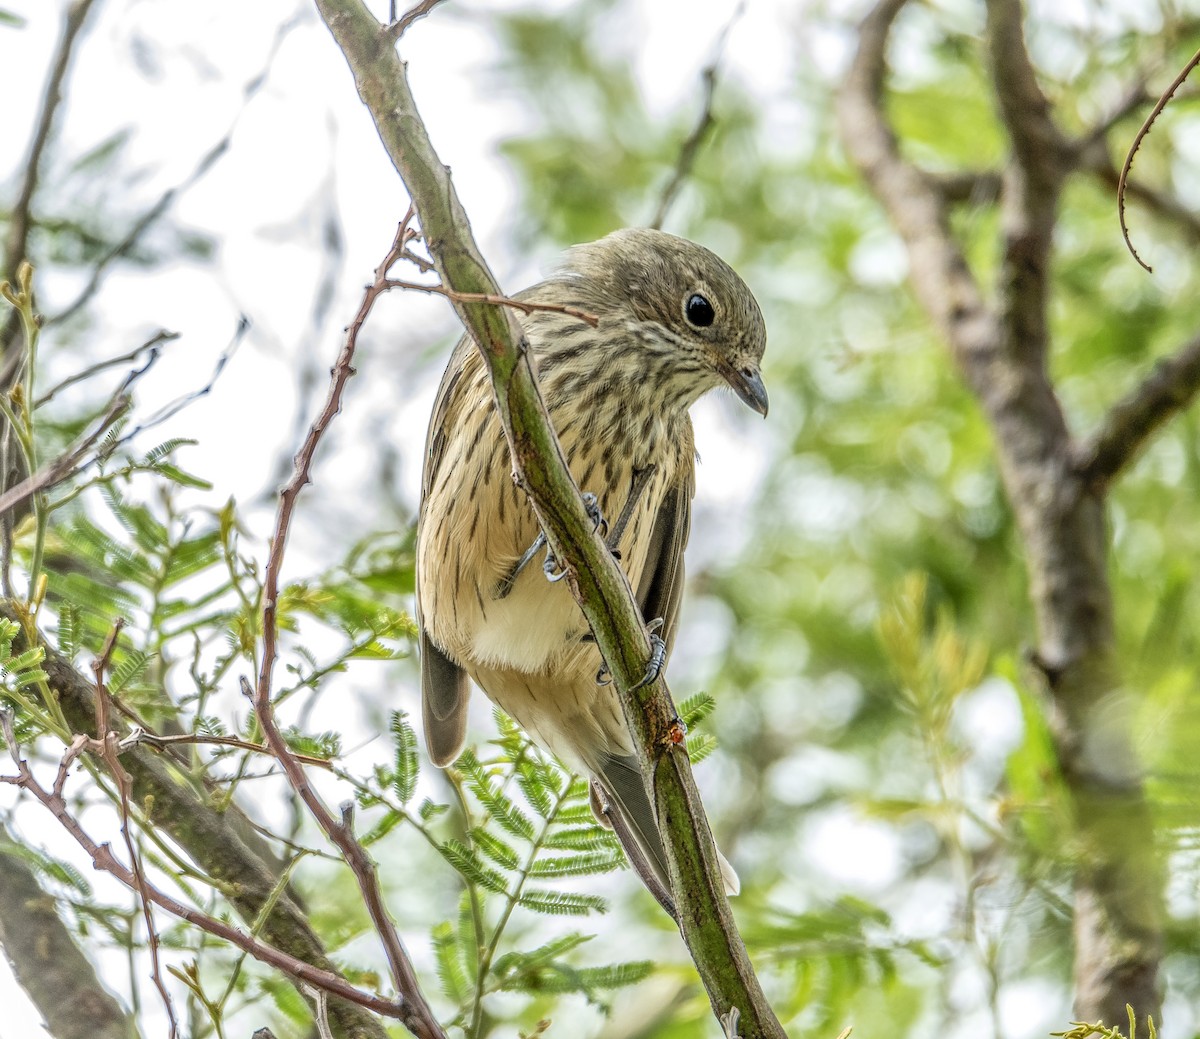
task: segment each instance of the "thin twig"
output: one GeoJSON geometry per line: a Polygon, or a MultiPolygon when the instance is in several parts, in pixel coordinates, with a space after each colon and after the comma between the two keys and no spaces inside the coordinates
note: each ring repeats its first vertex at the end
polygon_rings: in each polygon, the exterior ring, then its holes
{"type": "Polygon", "coordinates": [[[505,296],[483,293],[458,292],[439,285],[430,285],[396,279],[387,279],[383,286],[388,289],[397,288],[441,295],[456,302],[467,303],[484,303],[501,306],[507,306],[527,314],[537,311],[561,313],[578,318],[595,328],[599,322],[598,315],[569,305],[528,302],[505,296]]]}
{"type": "Polygon", "coordinates": [[[1141,258],[1131,241],[1126,219],[1125,195],[1128,178],[1136,155],[1144,138],[1148,135],[1154,123],[1179,88],[1183,84],[1200,62],[1200,50],[1197,50],[1159,99],[1136,134],[1131,145],[1120,173],[1117,186],[1119,221],[1123,239],[1129,251],[1138,264],[1148,272],[1152,272],[1152,267],[1141,258]]]}
{"type": "Polygon", "coordinates": [[[281,46],[288,34],[302,22],[302,17],[298,15],[279,25],[260,70],[245,85],[241,106],[231,119],[225,134],[201,156],[188,176],[163,192],[154,204],[135,220],[123,237],[103,254],[92,268],[87,282],[74,299],[60,311],[45,318],[45,326],[50,326],[67,320],[85,305],[99,289],[104,273],[111,264],[130,253],[147,233],[172,207],[183,195],[202,179],[228,150],[236,130],[251,101],[266,85],[270,69],[281,46]]]}
{"type": "Polygon", "coordinates": [[[102,648],[100,656],[94,659],[91,666],[95,684],[96,738],[104,742],[110,730],[108,706],[108,692],[104,680],[104,674],[110,663],[121,631],[125,623],[123,618],[118,618],[113,625],[102,648]]]}
{"type": "MultiPolygon", "coordinates": [[[[42,157],[51,135],[56,114],[64,96],[63,86],[71,61],[74,47],[95,0],[75,0],[67,10],[63,30],[43,93],[42,102],[29,148],[22,170],[22,179],[9,219],[1,277],[12,279],[19,263],[26,258],[29,232],[32,223],[31,206],[38,184],[42,157]]],[[[6,353],[16,333],[18,323],[13,315],[8,315],[0,332],[0,352],[6,353]]]]}
{"type": "MultiPolygon", "coordinates": [[[[110,664],[124,621],[118,617],[105,641],[101,654],[92,663],[95,686],[95,702],[97,729],[96,738],[101,747],[101,755],[117,785],[120,801],[121,831],[129,858],[131,871],[135,884],[134,889],[140,901],[150,957],[152,979],[160,995],[167,1018],[169,1039],[176,1039],[179,1030],[172,1000],[162,975],[159,951],[160,943],[153,917],[145,873],[132,835],[130,801],[132,789],[132,778],[120,761],[116,733],[109,729],[108,696],[105,674],[110,664]]],[[[61,788],[56,780],[56,787],[61,795],[61,788]]]]}
{"type": "Polygon", "coordinates": [[[360,331],[377,298],[387,289],[387,273],[416,234],[410,226],[414,211],[410,208],[362,301],[346,333],[339,356],[332,369],[330,386],[324,407],[311,426],[295,459],[294,474],[282,493],[264,577],[262,622],[263,644],[257,687],[251,691],[248,680],[242,679],[244,692],[250,697],[266,741],[296,791],[328,838],[338,847],[355,876],[365,904],[386,951],[394,984],[402,998],[404,1025],[420,1039],[446,1039],[420,988],[417,976],[395,926],[387,912],[375,867],[346,820],[335,819],[308,781],[307,776],[284,739],[275,720],[271,700],[272,675],[278,650],[277,596],[286,543],[299,493],[308,482],[315,453],[324,433],[340,409],[346,384],[354,372],[352,364],[360,331]]]}
{"type": "Polygon", "coordinates": [[[83,457],[94,445],[130,407],[130,397],[121,389],[110,401],[105,411],[96,422],[93,429],[66,451],[37,472],[0,495],[0,516],[19,506],[33,496],[59,484],[90,464],[82,462],[83,457]]]}
{"type": "Polygon", "coordinates": [[[409,27],[418,20],[426,16],[445,0],[423,0],[398,18],[394,18],[395,5],[393,0],[391,11],[391,15],[394,19],[386,28],[386,32],[395,40],[399,40],[409,27]]]}
{"type": "Polygon", "coordinates": [[[159,346],[180,339],[180,333],[160,329],[155,335],[127,353],[103,360],[65,378],[35,401],[35,408],[40,408],[51,401],[56,395],[71,386],[87,380],[107,370],[136,360],[144,353],[148,351],[156,358],[159,346]]]}
{"type": "MultiPolygon", "coordinates": [[[[270,747],[233,737],[208,735],[193,733],[162,735],[150,731],[139,724],[134,727],[129,734],[120,740],[120,749],[124,751],[138,745],[146,745],[158,750],[180,745],[209,745],[224,746],[261,754],[272,755],[270,747]]],[[[333,762],[326,758],[293,752],[293,756],[303,764],[323,768],[330,771],[336,770],[333,762]]]]}
{"type": "Polygon", "coordinates": [[[714,101],[719,69],[727,39],[736,23],[744,14],[746,6],[745,0],[740,1],[719,35],[712,59],[701,72],[701,79],[704,87],[700,114],[693,128],[681,145],[671,176],[661,195],[653,218],[649,226],[655,229],[662,229],[668,213],[684,182],[691,173],[700,148],[708,136],[715,122],[714,113],[714,101]]]}

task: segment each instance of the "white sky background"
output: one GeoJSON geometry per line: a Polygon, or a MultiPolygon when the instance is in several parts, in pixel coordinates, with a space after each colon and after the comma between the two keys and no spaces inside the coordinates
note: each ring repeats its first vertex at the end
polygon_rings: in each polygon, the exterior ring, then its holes
{"type": "MultiPolygon", "coordinates": [[[[178,262],[148,271],[116,266],[90,311],[90,327],[73,330],[69,352],[54,331],[42,337],[47,384],[90,360],[126,352],[162,327],[182,334],[137,391],[142,415],[205,383],[244,312],[253,326],[212,393],[151,434],[144,448],[176,434],[202,440],[179,455],[184,467],[215,482],[216,493],[200,500],[215,509],[232,493],[265,543],[282,461],[293,451],[327,385],[326,373],[371,272],[387,248],[408,200],[356,95],[344,60],[308,3],[277,0],[180,5],[139,0],[98,0],[67,84],[67,103],[44,167],[61,169],[123,127],[132,132],[121,166],[140,175],[120,188],[82,182],[79,189],[112,225],[127,225],[167,190],[187,180],[204,152],[235,124],[230,147],[205,177],[177,200],[168,222],[211,235],[217,242],[214,263],[178,262]],[[333,302],[323,326],[313,330],[313,300],[328,257],[318,202],[331,178],[344,247],[333,302]],[[261,73],[278,27],[295,15],[301,22],[282,42],[263,89],[243,107],[244,86],[261,73]],[[306,365],[315,377],[300,401],[297,371],[306,365]]],[[[376,493],[360,483],[374,472],[364,453],[382,432],[397,447],[399,495],[410,503],[416,499],[420,448],[440,362],[414,363],[454,335],[454,319],[445,301],[394,293],[380,302],[364,336],[343,414],[325,441],[315,469],[316,486],[301,501],[285,578],[322,566],[318,533],[341,528],[351,538],[389,523],[376,493]]],[[[534,281],[554,256],[517,256],[505,247],[517,193],[496,146],[505,137],[534,129],[519,104],[479,73],[497,58],[485,26],[453,1],[409,31],[402,49],[423,116],[473,221],[475,233],[502,285],[510,291],[534,281]]],[[[700,73],[735,6],[734,0],[658,0],[641,4],[630,32],[640,43],[638,69],[651,112],[697,111],[700,73]]],[[[6,0],[0,5],[27,20],[23,30],[0,29],[0,85],[7,103],[0,143],[0,177],[10,186],[23,159],[65,3],[54,0],[6,0]]],[[[737,530],[736,511],[762,474],[749,448],[764,426],[745,422],[727,396],[700,408],[697,438],[705,459],[698,508],[716,507],[731,533],[737,530]]],[[[726,46],[723,75],[741,77],[763,96],[786,96],[793,40],[778,27],[798,23],[793,3],[755,0],[742,16],[726,46]]],[[[36,1012],[0,962],[0,1039],[44,1039],[36,1012]]],[[[52,314],[80,285],[47,270],[37,283],[43,309],[52,314]]],[[[68,850],[49,829],[37,837],[60,854],[68,850]]],[[[28,810],[20,818],[28,831],[37,823],[28,810]]],[[[146,1005],[155,998],[145,978],[146,1005]]]]}

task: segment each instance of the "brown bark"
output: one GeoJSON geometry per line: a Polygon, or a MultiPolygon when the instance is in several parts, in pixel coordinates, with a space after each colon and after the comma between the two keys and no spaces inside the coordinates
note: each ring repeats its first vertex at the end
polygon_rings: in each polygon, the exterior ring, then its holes
{"type": "Polygon", "coordinates": [[[1193,400],[1200,382],[1192,343],[1111,413],[1103,428],[1082,449],[1071,435],[1047,368],[1049,273],[1058,203],[1064,181],[1080,168],[1080,150],[1058,131],[1025,48],[1020,0],[989,0],[987,42],[998,111],[1012,148],[1000,181],[1002,260],[994,302],[987,299],[950,229],[947,178],[934,178],[903,157],[884,111],[886,48],[891,26],[906,0],[881,0],[860,26],[858,51],[838,102],[844,147],[880,201],[908,248],[913,291],[939,330],[994,431],[998,464],[1024,547],[1036,628],[1036,660],[1045,678],[1048,708],[1076,825],[1074,1012],[1079,1019],[1123,1023],[1128,1002],[1141,1019],[1161,1014],[1157,977],[1163,950],[1161,868],[1128,723],[1129,692],[1122,685],[1115,650],[1113,600],[1107,573],[1106,493],[1110,482],[1167,417],[1193,400]]]}
{"type": "Polygon", "coordinates": [[[16,853],[15,844],[6,832],[0,828],[0,869],[3,879],[0,901],[0,941],[16,978],[44,1018],[49,1033],[57,1039],[131,1039],[139,1034],[134,1024],[112,994],[101,984],[91,963],[86,958],[56,911],[54,898],[42,889],[28,863],[16,853]]]}

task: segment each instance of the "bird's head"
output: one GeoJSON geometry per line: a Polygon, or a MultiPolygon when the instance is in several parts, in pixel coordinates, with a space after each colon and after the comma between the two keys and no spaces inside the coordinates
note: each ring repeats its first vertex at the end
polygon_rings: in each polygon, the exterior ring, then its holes
{"type": "Polygon", "coordinates": [[[570,251],[562,274],[601,318],[601,331],[608,325],[617,333],[623,325],[628,334],[613,337],[613,341],[634,341],[645,357],[648,380],[660,373],[671,382],[663,388],[678,391],[688,405],[706,391],[727,382],[742,401],[765,417],[769,403],[760,368],[766,341],[765,324],[756,298],[730,266],[709,250],[686,239],[654,229],[624,229],[570,251]]]}

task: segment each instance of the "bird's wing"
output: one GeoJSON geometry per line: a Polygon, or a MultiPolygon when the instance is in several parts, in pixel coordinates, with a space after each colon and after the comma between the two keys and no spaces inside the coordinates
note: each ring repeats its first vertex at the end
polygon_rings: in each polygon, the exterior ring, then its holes
{"type": "MultiPolygon", "coordinates": [[[[468,675],[434,644],[423,623],[420,606],[421,599],[419,586],[416,596],[420,645],[422,709],[427,746],[432,760],[438,766],[448,765],[457,758],[465,742],[469,689],[468,675]]],[[[464,375],[468,360],[476,350],[469,337],[463,337],[452,354],[438,390],[427,435],[417,536],[419,544],[429,494],[436,481],[445,448],[448,422],[453,421],[455,393],[464,375]]]]}
{"type": "Polygon", "coordinates": [[[661,636],[667,644],[668,655],[673,644],[679,607],[684,581],[684,553],[690,530],[691,506],[695,482],[694,442],[690,422],[686,425],[677,477],[668,488],[658,511],[651,534],[651,541],[636,596],[647,624],[658,618],[663,620],[661,636]]]}

